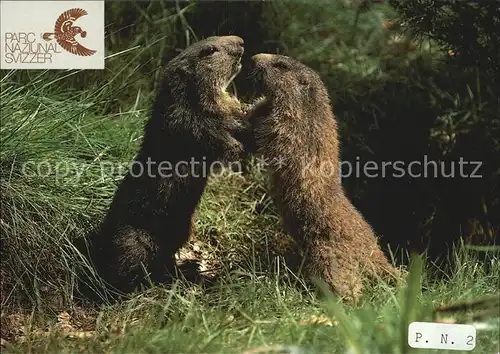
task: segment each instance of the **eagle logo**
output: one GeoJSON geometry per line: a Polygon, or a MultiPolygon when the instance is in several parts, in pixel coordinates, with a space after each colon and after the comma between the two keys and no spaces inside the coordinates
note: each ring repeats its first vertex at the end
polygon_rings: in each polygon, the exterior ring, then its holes
{"type": "Polygon", "coordinates": [[[48,33],[50,32],[43,33],[42,38],[47,41],[54,39],[56,39],[57,43],[65,50],[75,55],[82,56],[90,56],[97,52],[96,50],[92,50],[81,45],[74,37],[79,34],[84,39],[88,33],[78,26],[73,26],[73,23],[80,17],[88,14],[87,11],[80,8],[73,8],[66,11],[59,16],[55,24],[54,33],[48,33]]]}

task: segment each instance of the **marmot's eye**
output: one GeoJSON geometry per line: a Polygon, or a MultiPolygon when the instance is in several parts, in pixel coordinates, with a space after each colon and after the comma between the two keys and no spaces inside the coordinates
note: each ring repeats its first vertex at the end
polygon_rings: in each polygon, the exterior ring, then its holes
{"type": "Polygon", "coordinates": [[[282,61],[278,61],[273,63],[273,66],[279,69],[282,69],[287,70],[291,69],[290,65],[287,63],[282,61]]]}
{"type": "Polygon", "coordinates": [[[203,48],[200,53],[201,56],[208,56],[215,53],[219,51],[217,47],[213,46],[209,46],[204,48],[203,48]]]}

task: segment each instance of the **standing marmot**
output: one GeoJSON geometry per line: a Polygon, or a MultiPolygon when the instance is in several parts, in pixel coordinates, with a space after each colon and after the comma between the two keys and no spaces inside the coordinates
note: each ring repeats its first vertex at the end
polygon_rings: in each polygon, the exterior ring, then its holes
{"type": "Polygon", "coordinates": [[[399,273],[388,261],[379,247],[372,229],[346,197],[341,183],[339,169],[339,146],[336,121],[333,115],[328,94],[319,76],[308,67],[290,58],[281,55],[258,54],[252,57],[255,64],[255,74],[259,88],[264,97],[249,113],[255,148],[268,164],[270,183],[270,193],[283,218],[285,230],[292,235],[305,254],[304,269],[307,275],[323,279],[339,294],[349,301],[357,301],[361,294],[364,275],[379,276],[399,273]]]}
{"type": "Polygon", "coordinates": [[[107,215],[99,229],[91,238],[91,254],[99,274],[111,285],[124,292],[131,292],[145,279],[144,267],[153,282],[163,282],[175,265],[174,254],[187,241],[192,230],[192,216],[205,188],[210,166],[214,161],[225,161],[239,158],[242,148],[241,143],[232,136],[242,129],[240,119],[243,115],[240,102],[225,90],[241,69],[241,59],[243,52],[243,40],[236,36],[223,36],[204,39],[190,46],[177,56],[166,66],[162,84],[152,110],[152,115],[145,127],[143,142],[129,173],[125,176],[117,190],[107,215]]]}

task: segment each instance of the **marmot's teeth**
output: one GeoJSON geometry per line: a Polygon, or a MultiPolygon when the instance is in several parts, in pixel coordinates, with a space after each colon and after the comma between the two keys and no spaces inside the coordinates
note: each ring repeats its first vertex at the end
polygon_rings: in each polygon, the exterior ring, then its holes
{"type": "Polygon", "coordinates": [[[250,113],[262,104],[266,104],[264,103],[268,100],[267,99],[265,96],[259,96],[258,98],[254,99],[253,99],[251,103],[242,103],[242,111],[246,113],[247,115],[250,113]]]}
{"type": "Polygon", "coordinates": [[[252,103],[257,104],[263,102],[267,99],[266,96],[262,95],[260,96],[253,100],[255,101],[252,103]]]}

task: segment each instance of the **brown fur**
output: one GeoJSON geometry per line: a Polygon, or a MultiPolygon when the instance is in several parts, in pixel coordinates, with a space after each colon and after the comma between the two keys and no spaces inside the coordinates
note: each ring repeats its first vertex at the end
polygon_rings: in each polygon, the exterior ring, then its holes
{"type": "MultiPolygon", "coordinates": [[[[175,267],[174,255],[188,239],[192,230],[192,217],[206,185],[207,178],[200,163],[206,162],[207,172],[211,162],[238,159],[242,150],[242,144],[233,137],[241,128],[242,109],[239,101],[227,93],[226,87],[241,68],[239,61],[243,52],[243,40],[236,36],[209,37],[193,44],[169,62],[165,69],[163,81],[149,120],[146,124],[142,146],[135,159],[144,166],[145,173],[135,178],[130,172],[125,176],[118,188],[106,217],[99,229],[92,236],[92,258],[99,273],[110,285],[124,292],[133,291],[140,283],[147,283],[147,274],[154,283],[163,282],[175,267]],[[178,162],[184,161],[195,164],[179,168],[179,174],[170,169],[171,176],[159,176],[159,165],[163,160],[174,166],[178,162]],[[157,176],[147,176],[148,159],[157,164],[150,163],[151,171],[157,176]]],[[[132,171],[137,175],[140,171],[137,166],[132,171]]]]}
{"type": "Polygon", "coordinates": [[[304,269],[309,277],[318,277],[330,285],[333,290],[348,300],[357,301],[361,294],[365,275],[374,277],[398,274],[397,270],[390,264],[378,245],[377,240],[371,227],[346,197],[340,179],[339,166],[339,148],[337,124],[332,111],[328,94],[319,76],[308,67],[290,58],[278,55],[258,54],[253,57],[258,84],[265,99],[256,105],[249,114],[252,129],[254,149],[267,160],[270,180],[270,192],[282,216],[286,231],[291,234],[304,252],[304,269]]]}

